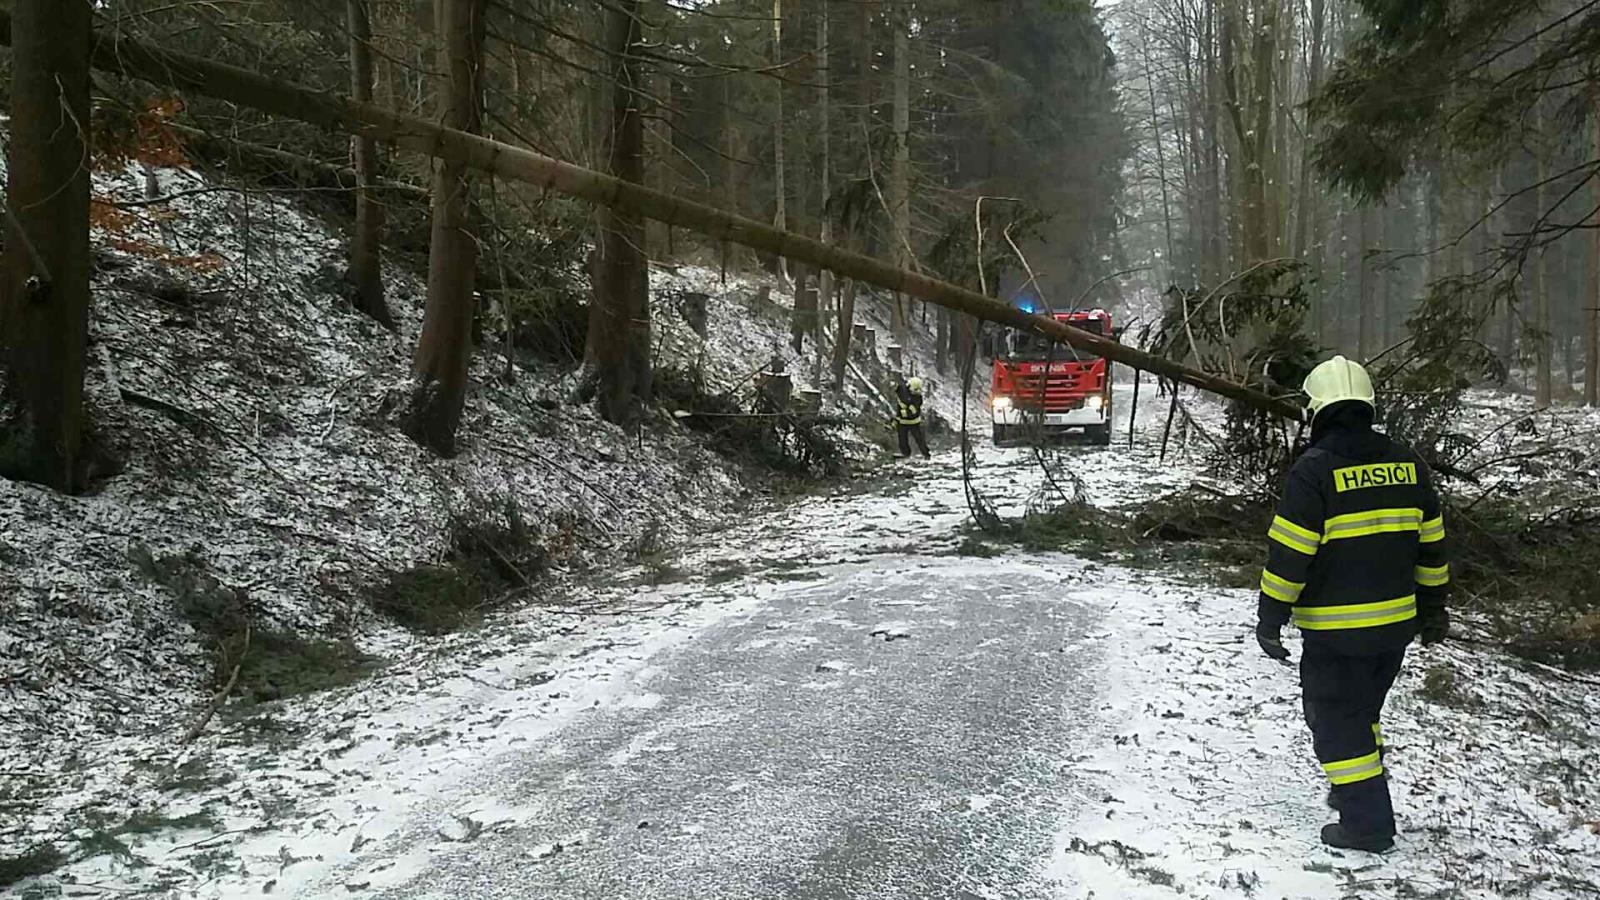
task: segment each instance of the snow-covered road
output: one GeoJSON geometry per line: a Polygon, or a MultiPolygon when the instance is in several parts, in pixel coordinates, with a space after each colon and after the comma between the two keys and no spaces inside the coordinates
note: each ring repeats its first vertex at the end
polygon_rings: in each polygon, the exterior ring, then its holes
{"type": "MultiPolygon", "coordinates": [[[[1050,853],[1056,818],[1072,779],[1058,764],[1082,737],[1083,714],[1096,692],[1099,653],[1090,639],[1102,611],[1072,597],[1087,576],[1083,566],[985,565],[920,557],[880,557],[865,563],[796,570],[794,585],[748,613],[730,617],[649,660],[638,701],[587,714],[547,741],[477,772],[472,782],[528,811],[512,828],[431,855],[419,878],[380,897],[745,898],[1040,897],[1039,860],[1050,853]]],[[[412,838],[434,848],[438,837],[421,833],[412,838]]]]}
{"type": "MultiPolygon", "coordinates": [[[[1594,728],[1600,701],[1592,687],[1520,672],[1506,660],[1437,647],[1415,653],[1388,712],[1402,845],[1386,858],[1330,853],[1317,844],[1322,787],[1300,716],[1295,670],[1264,660],[1247,640],[1254,592],[1209,586],[1202,575],[1011,549],[995,557],[962,555],[967,512],[956,454],[895,465],[873,490],[814,497],[687,547],[670,570],[627,572],[572,599],[597,615],[534,608],[354,688],[293,703],[272,721],[286,738],[233,739],[147,760],[136,777],[88,793],[127,792],[132,808],[209,812],[217,824],[127,838],[128,853],[107,853],[64,870],[72,892],[93,885],[176,897],[601,898],[1145,898],[1564,897],[1594,895],[1600,869],[1594,728]],[[1422,697],[1424,672],[1454,671],[1454,690],[1422,697]],[[169,791],[174,768],[217,783],[169,791]]],[[[1093,503],[1114,508],[1191,482],[1194,465],[1156,459],[1154,427],[1135,450],[1070,449],[1093,503]]],[[[1028,450],[980,451],[977,484],[1006,511],[1019,510],[1041,478],[1028,450]]]]}

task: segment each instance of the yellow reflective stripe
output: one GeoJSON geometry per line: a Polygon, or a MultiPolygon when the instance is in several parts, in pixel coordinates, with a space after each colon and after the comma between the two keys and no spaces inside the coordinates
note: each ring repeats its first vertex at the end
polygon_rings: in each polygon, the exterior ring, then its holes
{"type": "Polygon", "coordinates": [[[1344,785],[1367,780],[1382,775],[1383,769],[1379,752],[1375,751],[1360,757],[1321,764],[1332,785],[1344,785]]]}
{"type": "Polygon", "coordinates": [[[1296,603],[1306,584],[1292,582],[1277,575],[1269,570],[1263,569],[1260,587],[1261,592],[1272,598],[1291,605],[1296,603]]]}
{"type": "Polygon", "coordinates": [[[1419,586],[1430,587],[1441,587],[1449,584],[1450,580],[1449,565],[1435,567],[1415,566],[1415,581],[1419,586]]]}
{"type": "Polygon", "coordinates": [[[1281,516],[1275,516],[1268,533],[1269,537],[1292,550],[1307,555],[1315,555],[1322,540],[1322,536],[1281,516]]]}
{"type": "Polygon", "coordinates": [[[1371,724],[1371,729],[1374,736],[1376,746],[1380,748],[1384,746],[1381,724],[1377,722],[1371,724]]]}
{"type": "Polygon", "coordinates": [[[1392,508],[1388,509],[1377,509],[1342,515],[1326,520],[1322,539],[1323,544],[1334,540],[1367,536],[1384,533],[1407,532],[1419,531],[1423,511],[1417,508],[1392,508]]]}
{"type": "Polygon", "coordinates": [[[1420,523],[1420,542],[1425,543],[1431,543],[1442,541],[1445,536],[1445,525],[1441,516],[1420,523]]]}
{"type": "Polygon", "coordinates": [[[1336,630],[1377,627],[1413,619],[1417,616],[1416,597],[1411,596],[1373,603],[1338,606],[1296,607],[1293,616],[1296,625],[1303,630],[1336,630]]]}

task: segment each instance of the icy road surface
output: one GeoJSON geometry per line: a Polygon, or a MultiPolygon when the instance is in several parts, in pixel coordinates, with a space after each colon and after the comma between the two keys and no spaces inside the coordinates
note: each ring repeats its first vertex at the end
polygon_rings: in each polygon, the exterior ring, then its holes
{"type": "MultiPolygon", "coordinates": [[[[126,852],[99,853],[58,873],[67,893],[176,897],[563,898],[768,898],[1100,900],[1131,898],[1579,897],[1600,892],[1600,754],[1594,746],[1600,691],[1456,646],[1415,651],[1385,714],[1402,838],[1388,857],[1332,853],[1317,843],[1323,787],[1300,716],[1296,672],[1262,658],[1248,639],[1255,592],[1209,585],[1203,575],[1013,550],[992,558],[959,555],[967,513],[957,455],[897,465],[871,492],[811,498],[686,548],[668,570],[626,572],[555,609],[535,608],[397,663],[369,684],[295,701],[273,714],[269,733],[244,737],[238,724],[190,749],[150,744],[103,747],[83,761],[88,780],[56,803],[214,816],[216,825],[123,836],[126,852]],[[1423,673],[1442,664],[1456,673],[1454,697],[1424,699],[1423,673]]],[[[1092,502],[1114,508],[1194,481],[1194,463],[1156,460],[1157,425],[1134,450],[1069,449],[1092,502]]],[[[1030,451],[981,449],[977,485],[1004,510],[1018,512],[1041,478],[1030,451]]]]}
{"type": "Polygon", "coordinates": [[[1058,764],[1081,734],[1082,719],[1095,691],[1097,651],[1086,638],[1101,612],[1071,596],[1086,577],[1080,565],[1055,569],[1016,563],[992,568],[912,557],[890,557],[813,572],[751,613],[731,618],[650,659],[637,701],[585,716],[539,746],[488,767],[462,787],[529,811],[516,827],[432,859],[419,878],[380,897],[698,898],[1037,897],[1039,861],[1050,853],[1056,816],[1072,778],[1058,764]]]}

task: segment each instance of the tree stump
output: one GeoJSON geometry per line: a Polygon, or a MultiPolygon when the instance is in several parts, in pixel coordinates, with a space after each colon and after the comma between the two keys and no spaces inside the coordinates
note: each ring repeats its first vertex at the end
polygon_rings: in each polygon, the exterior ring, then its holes
{"type": "Polygon", "coordinates": [[[815,414],[821,412],[822,402],[822,391],[815,389],[801,389],[797,401],[797,408],[803,412],[815,414]]]}
{"type": "Polygon", "coordinates": [[[762,372],[758,378],[758,393],[759,413],[772,414],[786,412],[790,406],[793,393],[793,385],[791,375],[771,372],[762,372]]]}
{"type": "Polygon", "coordinates": [[[904,359],[903,348],[899,345],[891,344],[886,347],[885,355],[888,367],[892,370],[899,371],[904,368],[904,359]]]}
{"type": "Polygon", "coordinates": [[[683,296],[679,306],[679,312],[683,319],[696,334],[703,339],[707,337],[708,329],[708,321],[709,295],[699,292],[687,292],[683,296]]]}

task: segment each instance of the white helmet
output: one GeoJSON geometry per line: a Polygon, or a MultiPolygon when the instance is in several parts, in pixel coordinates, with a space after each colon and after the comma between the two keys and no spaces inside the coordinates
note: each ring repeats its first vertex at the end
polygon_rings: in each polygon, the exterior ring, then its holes
{"type": "Polygon", "coordinates": [[[1337,355],[1315,367],[1305,380],[1303,390],[1309,396],[1308,408],[1314,416],[1327,406],[1344,401],[1361,401],[1375,408],[1375,391],[1370,377],[1365,368],[1341,355],[1337,355]]]}
{"type": "Polygon", "coordinates": [[[923,389],[923,380],[919,377],[913,377],[908,381],[907,385],[910,391],[914,393],[922,393],[923,389]]]}

